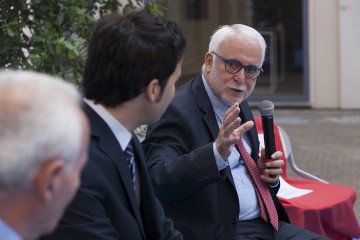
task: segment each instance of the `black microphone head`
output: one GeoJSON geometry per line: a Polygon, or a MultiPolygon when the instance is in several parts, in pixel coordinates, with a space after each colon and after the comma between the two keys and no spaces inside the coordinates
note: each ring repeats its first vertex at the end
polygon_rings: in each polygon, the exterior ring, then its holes
{"type": "Polygon", "coordinates": [[[274,109],[274,105],[271,101],[267,100],[264,100],[260,102],[259,107],[259,111],[261,115],[261,116],[265,117],[266,116],[272,116],[274,109]]]}

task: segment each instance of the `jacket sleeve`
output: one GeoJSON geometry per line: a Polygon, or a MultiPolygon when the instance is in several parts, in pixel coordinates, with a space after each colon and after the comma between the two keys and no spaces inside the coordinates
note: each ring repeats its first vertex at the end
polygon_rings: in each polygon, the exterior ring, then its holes
{"type": "Polygon", "coordinates": [[[173,220],[169,218],[166,218],[165,214],[163,210],[162,206],[158,200],[157,199],[157,203],[159,207],[159,215],[161,220],[161,226],[163,237],[164,240],[183,240],[183,235],[176,229],[175,228],[173,220]]]}
{"type": "Polygon", "coordinates": [[[197,191],[206,185],[210,184],[222,178],[218,171],[213,150],[212,142],[209,143],[208,138],[203,134],[195,135],[197,124],[189,123],[189,118],[185,117],[176,106],[170,105],[158,123],[149,127],[146,138],[143,142],[143,145],[147,161],[147,167],[155,190],[161,202],[166,202],[182,198],[197,191]],[[205,140],[197,139],[202,137],[206,138],[205,140]]]}

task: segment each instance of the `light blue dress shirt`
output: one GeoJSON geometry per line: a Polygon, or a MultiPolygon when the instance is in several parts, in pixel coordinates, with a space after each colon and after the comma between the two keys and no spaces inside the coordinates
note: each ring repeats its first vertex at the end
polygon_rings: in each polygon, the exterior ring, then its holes
{"type": "Polygon", "coordinates": [[[1,219],[0,220],[0,240],[22,240],[22,238],[6,223],[1,219]]]}
{"type": "MultiPolygon", "coordinates": [[[[241,157],[238,151],[233,146],[230,156],[224,161],[218,152],[214,142],[213,147],[215,157],[219,171],[225,168],[230,165],[231,172],[233,177],[238,197],[240,209],[239,220],[248,220],[256,218],[260,216],[260,212],[259,205],[255,190],[251,180],[251,178],[241,157]]],[[[231,107],[226,104],[217,97],[210,88],[203,77],[202,78],[203,82],[206,90],[211,102],[216,115],[217,122],[220,129],[226,111],[231,107]]],[[[242,138],[246,149],[251,155],[251,149],[247,135],[242,135],[242,138]]]]}

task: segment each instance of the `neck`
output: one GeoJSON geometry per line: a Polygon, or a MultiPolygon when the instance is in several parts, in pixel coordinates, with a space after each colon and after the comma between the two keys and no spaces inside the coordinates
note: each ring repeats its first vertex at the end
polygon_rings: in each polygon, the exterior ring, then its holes
{"type": "Polygon", "coordinates": [[[9,196],[11,197],[0,198],[0,218],[16,232],[20,236],[24,239],[34,239],[38,236],[35,236],[36,229],[31,225],[34,224],[31,216],[35,211],[31,202],[26,200],[29,199],[24,196],[9,196]]]}
{"type": "Polygon", "coordinates": [[[126,128],[129,132],[133,132],[136,128],[146,123],[146,116],[144,116],[144,111],[143,113],[142,108],[138,102],[134,100],[129,100],[131,101],[126,102],[115,107],[104,107],[108,112],[126,128]]]}

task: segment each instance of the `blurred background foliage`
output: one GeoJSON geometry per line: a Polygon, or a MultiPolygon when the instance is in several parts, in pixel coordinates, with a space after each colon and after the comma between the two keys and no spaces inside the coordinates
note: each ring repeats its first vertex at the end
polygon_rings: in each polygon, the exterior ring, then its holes
{"type": "Polygon", "coordinates": [[[81,79],[86,53],[87,41],[91,35],[94,22],[104,14],[111,12],[121,15],[134,9],[139,8],[144,8],[149,12],[156,15],[163,15],[164,9],[161,8],[161,0],[76,0],[18,0],[14,1],[4,0],[0,0],[0,68],[23,69],[28,69],[46,73],[60,77],[68,81],[78,84],[81,79]]]}

